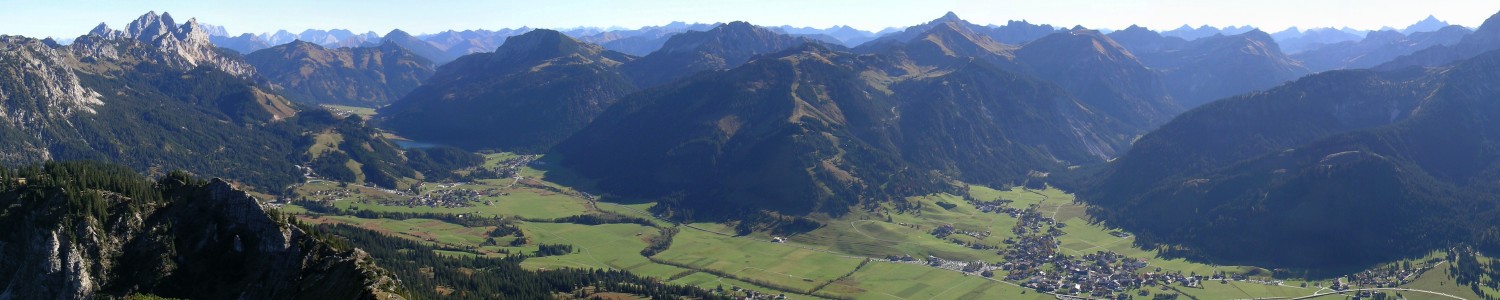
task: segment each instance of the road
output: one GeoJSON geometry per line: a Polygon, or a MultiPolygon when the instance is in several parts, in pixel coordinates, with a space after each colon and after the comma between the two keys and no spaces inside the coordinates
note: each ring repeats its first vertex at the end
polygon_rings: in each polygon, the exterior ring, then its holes
{"type": "Polygon", "coordinates": [[[1432,291],[1404,288],[1360,288],[1334,292],[1315,293],[1311,295],[1295,297],[1279,297],[1257,298],[1252,298],[1257,300],[1266,299],[1264,300],[1278,299],[1293,300],[1312,299],[1325,296],[1336,295],[1343,293],[1356,293],[1362,291],[1398,291],[1423,293],[1461,300],[1467,300],[1467,299],[1449,294],[1432,291]]]}

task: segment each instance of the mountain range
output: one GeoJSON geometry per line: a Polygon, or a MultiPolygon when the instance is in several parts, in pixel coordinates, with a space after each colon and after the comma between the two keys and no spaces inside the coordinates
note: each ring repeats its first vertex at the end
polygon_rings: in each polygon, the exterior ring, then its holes
{"type": "Polygon", "coordinates": [[[203,175],[224,177],[258,189],[274,191],[304,179],[298,166],[308,164],[315,135],[324,132],[349,132],[342,140],[352,157],[343,158],[360,162],[367,181],[394,188],[396,178],[416,175],[393,145],[377,137],[375,132],[356,120],[347,120],[317,108],[290,101],[278,89],[258,82],[262,75],[238,54],[210,45],[205,31],[193,20],[176,25],[169,14],[149,13],[130,23],[123,31],[101,26],[67,46],[23,37],[0,38],[0,69],[8,70],[0,79],[4,112],[0,114],[5,164],[13,165],[52,160],[107,160],[156,174],[177,168],[203,175]]]}
{"type": "MultiPolygon", "coordinates": [[[[1491,84],[1500,74],[1500,46],[1479,55],[1435,68],[1396,68],[1382,71],[1360,70],[1322,72],[1270,90],[1232,97],[1191,110],[1137,141],[1129,152],[1107,166],[1107,170],[1079,198],[1098,206],[1096,213],[1106,223],[1138,232],[1140,243],[1151,245],[1180,245],[1185,255],[1225,262],[1291,267],[1352,267],[1422,254],[1452,244],[1471,244],[1488,251],[1500,250],[1500,240],[1495,237],[1498,212],[1492,194],[1497,191],[1500,152],[1493,152],[1495,115],[1500,112],[1494,101],[1500,94],[1491,84]]],[[[1436,46],[1430,49],[1474,49],[1475,43],[1493,38],[1494,24],[1486,24],[1456,47],[1436,46]]]]}
{"type": "MultiPolygon", "coordinates": [[[[1078,163],[1100,162],[1122,150],[1139,130],[1113,118],[1119,107],[1096,107],[1070,93],[1091,82],[1135,92],[1137,87],[1151,92],[1154,75],[1138,64],[1118,64],[1135,60],[1122,50],[1092,53],[1096,43],[1114,44],[1096,32],[1061,33],[1028,45],[1050,49],[1027,53],[972,31],[979,27],[950,16],[908,29],[851,51],[821,42],[807,42],[726,70],[705,72],[622,98],[581,131],[558,145],[548,154],[561,157],[560,165],[596,181],[599,189],[621,197],[667,197],[658,211],[685,219],[713,219],[756,213],[799,215],[816,212],[839,215],[855,204],[953,189],[948,179],[990,184],[1014,184],[1078,163]],[[1090,74],[1072,89],[1026,73],[1022,63],[1074,65],[1074,60],[1102,68],[1119,68],[1119,73],[1090,74]],[[910,36],[909,41],[888,38],[898,36],[910,36]]],[[[723,34],[709,39],[732,44],[757,35],[723,34]]],[[[1171,103],[1162,86],[1156,84],[1153,96],[1152,103],[1171,103]]],[[[1055,77],[1068,77],[1070,70],[1063,68],[1055,77]]],[[[1105,87],[1097,95],[1118,95],[1105,87]]],[[[1166,108],[1158,121],[1175,112],[1166,108]]],[[[1115,99],[1126,103],[1140,99],[1115,99]]]]}
{"type": "Polygon", "coordinates": [[[1436,31],[1426,32],[1417,32],[1407,35],[1391,30],[1370,32],[1365,38],[1359,41],[1347,41],[1306,51],[1292,55],[1293,58],[1303,62],[1311,71],[1317,72],[1341,69],[1366,69],[1395,60],[1399,56],[1408,55],[1421,50],[1438,46],[1454,46],[1473,31],[1461,26],[1447,26],[1436,31]]]}

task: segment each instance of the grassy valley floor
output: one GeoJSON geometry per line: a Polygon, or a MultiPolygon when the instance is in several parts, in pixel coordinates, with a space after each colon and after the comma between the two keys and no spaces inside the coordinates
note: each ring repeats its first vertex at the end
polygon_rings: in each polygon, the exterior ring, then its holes
{"type": "MultiPolygon", "coordinates": [[[[1055,222],[1029,234],[1057,228],[1055,253],[1073,257],[1110,252],[1124,256],[1123,263],[1143,258],[1146,265],[1135,273],[1198,275],[1205,278],[1217,272],[1235,275],[1232,279],[1132,288],[1107,294],[1154,300],[1157,295],[1176,295],[1182,299],[1288,299],[1326,292],[1335,279],[1305,281],[1272,279],[1270,270],[1241,266],[1219,266],[1181,260],[1157,258],[1153,251],[1136,248],[1129,234],[1090,223],[1084,206],[1074,202],[1072,196],[1059,190],[995,189],[971,185],[968,197],[943,194],[909,198],[904,206],[890,202],[873,211],[862,211],[837,219],[823,217],[824,227],[796,236],[777,237],[762,233],[733,237],[730,225],[709,223],[677,224],[654,218],[646,212],[652,204],[595,203],[592,196],[547,180],[548,173],[520,164],[513,178],[495,178],[455,184],[423,184],[418,194],[319,180],[295,187],[301,198],[341,210],[343,215],[321,214],[297,204],[284,205],[283,211],[299,215],[304,222],[348,224],[435,245],[446,255],[499,257],[514,253],[535,253],[544,245],[572,245],[571,253],[526,259],[522,266],[537,269],[570,268],[618,269],[679,284],[726,290],[747,289],[791,298],[862,299],[1056,299],[1051,295],[1026,286],[1025,280],[1005,280],[1008,271],[989,266],[964,272],[964,264],[981,260],[987,265],[1008,261],[997,249],[975,249],[1007,245],[1006,240],[1019,240],[1017,215],[997,211],[994,202],[1009,208],[1025,208],[1055,222]],[[639,221],[589,225],[556,219],[582,215],[612,215],[639,221]],[[503,217],[521,232],[516,235],[492,235],[500,225],[482,226],[460,224],[503,217]],[[648,257],[642,253],[655,242],[670,239],[670,246],[648,257]],[[992,277],[981,276],[979,269],[991,270],[992,277]],[[939,238],[939,227],[951,232],[939,238]],[[929,265],[929,259],[941,262],[938,267],[929,265]]],[[[1476,297],[1471,291],[1442,283],[1446,270],[1439,265],[1431,271],[1413,277],[1405,287],[1476,297]]],[[[510,154],[490,154],[486,168],[502,168],[521,156],[510,154]]],[[[1424,296],[1408,292],[1407,300],[1424,296]]],[[[1079,297],[1099,298],[1080,291],[1079,297]]],[[[1345,298],[1348,294],[1318,298],[1345,298]]],[[[1055,293],[1074,294],[1066,288],[1055,293]]]]}

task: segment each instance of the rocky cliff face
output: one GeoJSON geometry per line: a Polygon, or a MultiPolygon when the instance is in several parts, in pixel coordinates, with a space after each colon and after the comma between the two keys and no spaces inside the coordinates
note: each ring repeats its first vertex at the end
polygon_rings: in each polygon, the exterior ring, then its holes
{"type": "Polygon", "coordinates": [[[131,196],[113,191],[42,186],[13,188],[0,192],[0,203],[7,204],[0,221],[8,230],[0,239],[0,299],[86,299],[104,295],[116,297],[134,294],[151,294],[165,297],[200,299],[400,299],[392,292],[397,284],[362,251],[334,248],[266,209],[256,200],[219,179],[206,182],[169,177],[157,185],[157,190],[131,196]]]}
{"type": "Polygon", "coordinates": [[[139,41],[161,50],[155,57],[172,65],[189,68],[207,64],[230,74],[247,77],[254,74],[254,68],[244,61],[223,52],[210,41],[209,32],[199,25],[196,19],[190,19],[182,25],[177,25],[169,13],[158,15],[154,12],[149,12],[131,23],[123,30],[114,30],[102,23],[88,34],[93,39],[81,38],[74,43],[81,50],[93,50],[80,52],[116,59],[120,58],[118,51],[110,51],[111,41],[126,39],[139,41]]]}
{"type": "Polygon", "coordinates": [[[0,121],[23,128],[29,128],[42,119],[63,118],[76,113],[93,113],[95,106],[102,105],[101,97],[97,92],[83,87],[71,64],[67,63],[68,56],[38,40],[20,37],[0,36],[0,121]]]}

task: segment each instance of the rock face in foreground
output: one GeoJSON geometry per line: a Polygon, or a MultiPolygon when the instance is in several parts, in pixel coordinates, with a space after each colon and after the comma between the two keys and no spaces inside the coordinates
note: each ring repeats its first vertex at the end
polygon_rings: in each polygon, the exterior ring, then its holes
{"type": "Polygon", "coordinates": [[[67,163],[45,165],[46,172],[26,174],[31,185],[17,185],[21,180],[7,177],[0,191],[0,226],[7,229],[0,240],[0,299],[82,299],[147,294],[173,298],[200,299],[400,299],[391,292],[397,284],[362,251],[338,249],[310,235],[277,214],[264,209],[258,201],[219,179],[206,182],[175,174],[154,185],[122,167],[67,163]]]}

